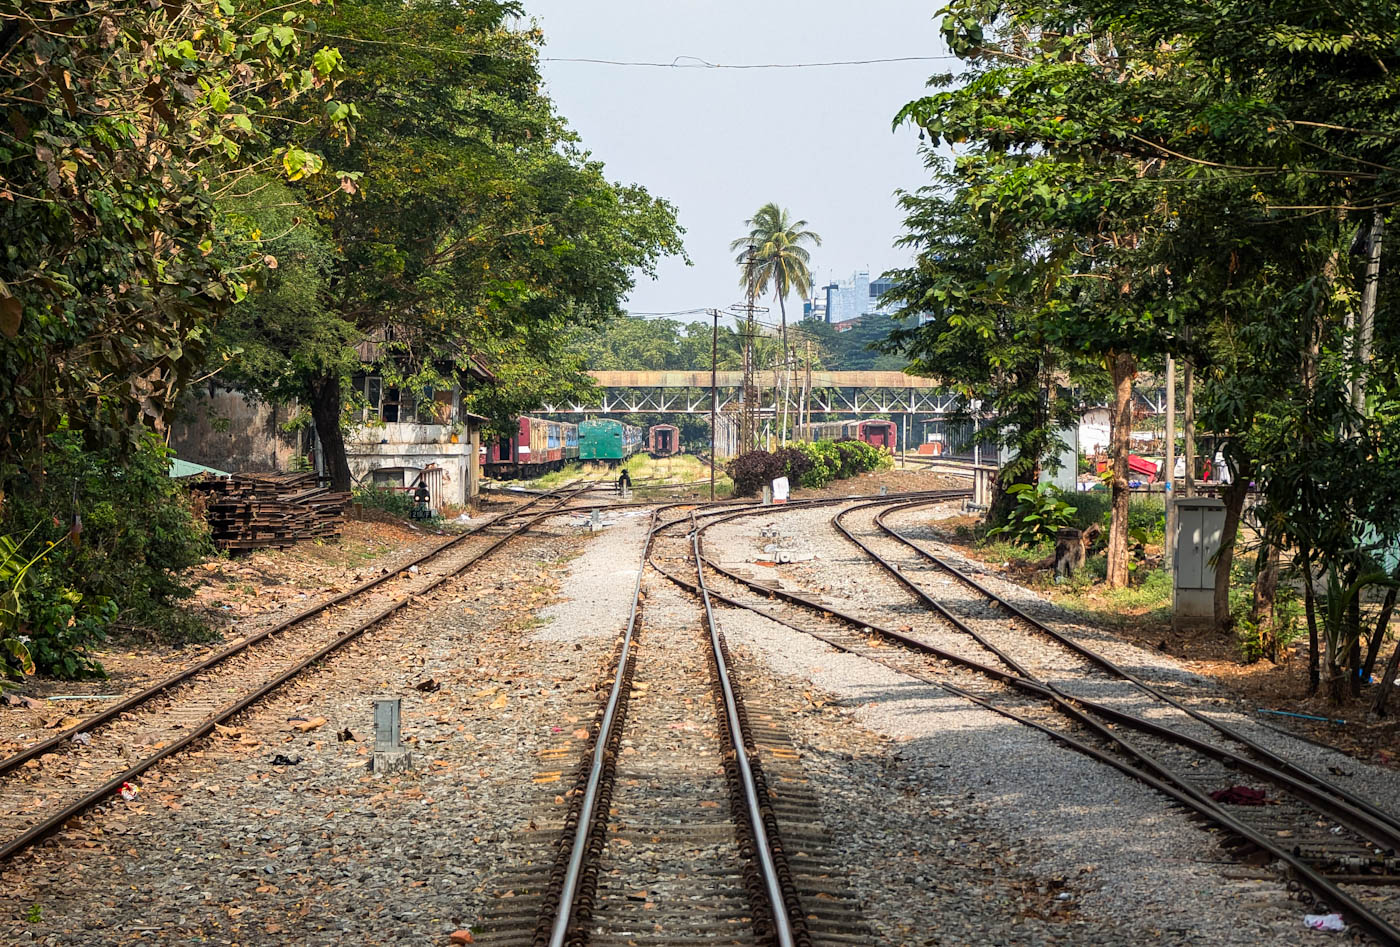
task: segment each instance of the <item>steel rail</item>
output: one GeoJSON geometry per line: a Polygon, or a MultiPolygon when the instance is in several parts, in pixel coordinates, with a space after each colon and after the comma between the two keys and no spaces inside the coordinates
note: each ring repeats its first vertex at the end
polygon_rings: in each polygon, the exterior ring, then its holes
{"type": "MultiPolygon", "coordinates": [[[[1037,631],[1113,675],[1131,683],[1143,692],[1177,709],[1229,739],[1243,746],[1277,770],[1306,782],[1367,814],[1372,820],[1385,826],[1390,836],[1389,847],[1400,850],[1400,821],[1373,804],[1280,755],[1230,726],[1184,704],[1126,668],[1051,627],[978,582],[942,558],[935,555],[897,532],[884,521],[884,516],[926,505],[922,500],[889,507],[875,517],[875,522],[882,531],[924,559],[933,563],[1037,631]]],[[[961,630],[971,632],[964,624],[953,619],[961,630]]],[[[993,648],[993,652],[1004,660],[1005,656],[993,648]]],[[[901,575],[906,585],[911,584],[901,575]]],[[[947,614],[940,606],[940,613],[947,614]]]]}
{"type": "Polygon", "coordinates": [[[758,863],[757,868],[766,894],[775,936],[779,947],[795,947],[797,940],[793,916],[801,923],[803,919],[800,904],[791,904],[784,893],[770,837],[765,823],[762,803],[744,737],[747,728],[741,719],[726,657],[726,649],[713,612],[709,592],[704,579],[698,527],[691,530],[692,548],[695,556],[697,578],[709,633],[710,644],[736,764],[743,792],[745,812],[754,841],[758,863]]]}
{"type": "MultiPolygon", "coordinates": [[[[206,719],[185,736],[132,766],[119,775],[37,823],[20,835],[0,846],[0,862],[5,861],[61,828],[67,821],[95,806],[119,791],[122,785],[139,777],[162,761],[182,751],[215,731],[216,727],[225,723],[278,689],[314,664],[419,599],[467,570],[537,523],[559,514],[560,509],[537,513],[498,538],[455,569],[438,577],[415,593],[387,605],[249,694],[229,704],[206,719]]],[[[567,495],[561,498],[566,503],[574,497],[567,495]]]]}
{"type": "Polygon", "coordinates": [[[597,803],[602,790],[610,742],[625,717],[625,709],[621,708],[624,686],[630,675],[630,665],[634,662],[637,624],[642,599],[641,585],[656,529],[657,510],[652,515],[637,571],[628,622],[623,638],[615,675],[598,729],[577,822],[572,838],[560,892],[549,921],[548,944],[552,947],[564,947],[574,919],[575,907],[596,815],[597,803]]]}
{"type": "MultiPolygon", "coordinates": [[[[860,618],[840,614],[830,607],[781,590],[768,589],[734,574],[705,557],[705,564],[736,582],[762,594],[782,598],[826,614],[835,615],[857,627],[884,634],[920,650],[984,673],[1020,689],[1037,691],[1059,711],[1110,744],[1120,747],[1147,767],[1146,771],[1065,734],[946,682],[915,676],[973,701],[1008,718],[1030,725],[1059,741],[1152,786],[1216,824],[1245,839],[1288,866],[1307,887],[1339,906],[1360,926],[1386,944],[1400,945],[1400,929],[1383,919],[1293,853],[1280,847],[1274,840],[1230,815],[1224,808],[1147,752],[1076,707],[1076,702],[1045,683],[1018,672],[1010,673],[982,665],[900,634],[881,629],[860,618]]],[[[742,511],[717,518],[697,531],[697,538],[712,526],[754,513],[742,511]]],[[[1182,735],[1160,727],[1170,739],[1185,742],[1182,735]]],[[[1123,722],[1138,720],[1120,711],[1111,712],[1123,722]]],[[[1229,756],[1241,764],[1258,765],[1236,754],[1229,756]]],[[[906,582],[893,565],[881,563],[906,582]]],[[[887,500],[864,506],[886,506],[887,500]]],[[[865,550],[875,559],[878,554],[865,550]]]]}
{"type": "Polygon", "coordinates": [[[395,578],[415,566],[419,566],[467,540],[545,500],[551,494],[541,494],[512,510],[503,512],[475,528],[438,544],[413,560],[402,564],[392,572],[361,583],[322,602],[310,606],[268,628],[238,640],[222,650],[157,682],[47,739],[0,760],[0,776],[6,775],[31,760],[69,744],[71,737],[80,732],[90,732],[197,675],[218,665],[277,634],[287,631],[395,578]]]}
{"type": "MultiPolygon", "coordinates": [[[[727,513],[734,503],[715,504],[694,501],[663,504],[645,504],[654,508],[640,558],[627,625],[621,640],[616,669],[594,740],[573,829],[556,863],[559,893],[543,905],[534,943],[551,947],[564,947],[576,930],[575,922],[598,814],[599,801],[605,794],[611,744],[625,721],[625,699],[635,657],[639,614],[642,601],[641,585],[656,536],[661,530],[686,522],[684,518],[664,523],[657,522],[662,510],[690,507],[724,507],[718,513],[727,513]]],[[[845,499],[800,500],[785,507],[759,507],[744,503],[742,512],[763,511],[849,501],[845,499]]],[[[906,498],[927,494],[907,494],[906,498]]]]}
{"type": "MultiPolygon", "coordinates": [[[[1319,874],[1271,841],[1218,807],[1204,807],[1198,794],[1184,789],[1174,781],[1164,779],[1110,753],[956,685],[897,665],[883,658],[858,651],[835,638],[807,629],[741,601],[712,591],[713,597],[736,608],[749,611],[821,641],[842,652],[879,663],[898,673],[970,701],[992,712],[1040,731],[1055,741],[1136,779],[1222,827],[1254,843],[1298,871],[1312,889],[1339,904],[1348,905],[1348,913],[1384,943],[1397,944],[1395,929],[1355,901],[1325,876],[1319,874]]],[[[928,651],[934,656],[956,662],[1020,689],[1049,697],[1048,689],[1008,672],[949,654],[898,633],[804,600],[803,604],[813,610],[834,615],[850,623],[928,651]]],[[[672,582],[698,595],[698,586],[662,569],[657,569],[672,582]]],[[[721,573],[725,572],[706,557],[705,564],[721,573]]],[[[741,579],[736,579],[760,592],[765,590],[741,579]]]]}

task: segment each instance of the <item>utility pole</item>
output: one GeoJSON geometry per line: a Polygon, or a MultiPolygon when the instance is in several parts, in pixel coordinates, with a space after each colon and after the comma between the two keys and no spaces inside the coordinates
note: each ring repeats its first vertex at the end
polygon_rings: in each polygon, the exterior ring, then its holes
{"type": "Polygon", "coordinates": [[[806,351],[804,393],[805,426],[810,428],[811,420],[812,380],[812,363],[811,342],[809,338],[805,344],[806,351]]]}
{"type": "Polygon", "coordinates": [[[1371,358],[1371,350],[1374,327],[1374,316],[1377,300],[1384,226],[1384,212],[1377,208],[1373,213],[1368,250],[1368,260],[1357,329],[1357,337],[1355,345],[1356,376],[1352,383],[1351,395],[1352,407],[1359,415],[1365,412],[1367,368],[1371,358]]]}
{"type": "Polygon", "coordinates": [[[1176,423],[1175,411],[1176,393],[1176,375],[1175,360],[1168,354],[1166,366],[1166,399],[1165,504],[1165,545],[1163,558],[1165,570],[1170,574],[1173,570],[1173,543],[1175,512],[1174,498],[1175,494],[1175,445],[1176,423]]]}
{"type": "Polygon", "coordinates": [[[712,341],[711,398],[710,414],[711,426],[710,449],[710,501],[715,502],[717,450],[717,346],[719,310],[711,308],[710,312],[713,318],[712,341]]]}
{"type": "Polygon", "coordinates": [[[742,308],[745,314],[745,325],[743,345],[743,392],[741,402],[741,427],[740,436],[743,451],[753,450],[757,445],[758,435],[758,421],[761,410],[758,400],[758,390],[755,384],[754,341],[756,331],[754,315],[757,310],[755,303],[755,283],[753,277],[753,268],[756,263],[757,246],[751,245],[747,248],[746,277],[746,302],[742,308]]]}

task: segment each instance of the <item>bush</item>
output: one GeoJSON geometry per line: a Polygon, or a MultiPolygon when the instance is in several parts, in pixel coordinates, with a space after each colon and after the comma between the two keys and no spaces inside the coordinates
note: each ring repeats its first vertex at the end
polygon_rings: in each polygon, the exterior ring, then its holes
{"type": "Polygon", "coordinates": [[[207,526],[192,510],[188,495],[168,476],[170,452],[156,436],[148,435],[130,455],[85,449],[76,433],[59,431],[44,456],[41,474],[9,497],[0,520],[0,533],[23,539],[17,553],[27,559],[50,550],[28,570],[20,595],[20,625],[37,669],[62,678],[103,675],[101,666],[86,650],[103,639],[114,623],[145,630],[162,639],[179,642],[209,635],[207,627],[173,606],[191,593],[180,574],[212,552],[207,526]]]}
{"type": "Polygon", "coordinates": [[[1058,530],[1070,525],[1073,509],[1063,498],[1059,489],[1046,485],[1033,486],[1022,482],[1007,488],[1007,494],[1015,498],[1016,504],[1009,513],[1006,523],[988,531],[988,538],[1002,537],[1020,546],[1034,546],[1046,541],[1053,541],[1058,530]]]}
{"type": "Polygon", "coordinates": [[[379,510],[397,516],[408,518],[412,512],[414,501],[410,493],[385,487],[372,486],[352,489],[352,502],[368,509],[379,510]]]}
{"type": "Polygon", "coordinates": [[[783,476],[787,477],[791,485],[800,485],[807,486],[807,478],[815,465],[811,455],[799,445],[778,450],[774,455],[783,466],[783,476]]]}
{"type": "Polygon", "coordinates": [[[801,482],[802,486],[815,489],[823,487],[839,477],[841,465],[841,455],[835,443],[830,441],[820,441],[813,443],[802,443],[801,448],[808,457],[811,465],[801,482]]]}
{"type": "Polygon", "coordinates": [[[772,453],[760,450],[745,453],[728,464],[725,469],[734,482],[734,496],[754,495],[776,478],[786,476],[791,484],[813,489],[823,487],[834,480],[848,478],[856,473],[892,467],[892,457],[884,451],[859,441],[796,442],[790,447],[772,453]]]}
{"type": "Polygon", "coordinates": [[[784,464],[775,454],[761,450],[753,450],[740,455],[728,463],[724,469],[734,483],[733,495],[738,496],[750,496],[759,493],[763,487],[778,477],[784,475],[784,464]]]}
{"type": "Polygon", "coordinates": [[[893,458],[887,452],[861,441],[835,441],[835,445],[841,456],[839,478],[844,479],[859,473],[890,468],[893,464],[893,458]]]}

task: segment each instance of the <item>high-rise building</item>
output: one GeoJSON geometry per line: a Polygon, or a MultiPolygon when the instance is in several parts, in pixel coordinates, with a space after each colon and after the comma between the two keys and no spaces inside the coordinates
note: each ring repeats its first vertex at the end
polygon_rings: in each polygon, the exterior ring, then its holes
{"type": "Polygon", "coordinates": [[[883,276],[872,280],[868,271],[856,272],[849,281],[834,281],[820,288],[820,295],[804,305],[804,318],[819,319],[831,324],[848,322],[869,314],[889,314],[894,310],[880,304],[880,297],[892,287],[893,282],[883,276]]]}

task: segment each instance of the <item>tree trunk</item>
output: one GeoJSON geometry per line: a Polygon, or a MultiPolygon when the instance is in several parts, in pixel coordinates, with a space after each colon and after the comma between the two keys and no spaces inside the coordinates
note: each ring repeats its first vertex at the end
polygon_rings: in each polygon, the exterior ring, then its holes
{"type": "Polygon", "coordinates": [[[1213,609],[1215,626],[1220,631],[1228,630],[1231,623],[1229,596],[1231,571],[1243,506],[1252,472],[1252,465],[1248,462],[1240,464],[1242,469],[1235,472],[1234,480],[1221,491],[1225,507],[1225,515],[1216,562],[1213,609]]]}
{"type": "Polygon", "coordinates": [[[1112,470],[1112,514],[1107,551],[1106,583],[1109,587],[1120,588],[1128,585],[1128,530],[1130,491],[1128,484],[1133,383],[1135,372],[1135,360],[1131,355],[1118,353],[1110,356],[1114,396],[1114,405],[1110,437],[1110,447],[1112,470]]]}
{"type": "Polygon", "coordinates": [[[780,308],[780,329],[783,372],[781,387],[782,397],[781,430],[780,444],[786,448],[790,387],[788,383],[789,377],[789,352],[787,338],[787,331],[785,305],[785,298],[780,292],[779,296],[780,308]]]}
{"type": "Polygon", "coordinates": [[[1262,652],[1267,659],[1274,663],[1278,662],[1278,638],[1275,623],[1275,606],[1281,555],[1279,547],[1273,540],[1273,530],[1266,526],[1256,572],[1250,616],[1250,621],[1258,631],[1262,652]]]}
{"type": "Polygon", "coordinates": [[[341,425],[343,410],[342,381],[339,375],[320,376],[311,384],[311,411],[318,438],[321,444],[326,473],[332,490],[343,492],[351,490],[352,482],[341,425]]]}
{"type": "Polygon", "coordinates": [[[1388,661],[1384,676],[1374,699],[1371,710],[1372,715],[1378,717],[1385,715],[1387,701],[1393,687],[1397,674],[1400,669],[1400,644],[1398,644],[1388,661]]]}
{"type": "Polygon", "coordinates": [[[1316,693],[1320,685],[1319,662],[1319,645],[1316,615],[1316,602],[1310,549],[1305,546],[1302,551],[1303,579],[1305,613],[1309,636],[1309,684],[1307,693],[1311,696],[1316,693]]]}
{"type": "Polygon", "coordinates": [[[1372,679],[1374,672],[1375,664],[1378,658],[1380,647],[1382,646],[1397,599],[1397,588],[1393,586],[1388,589],[1373,633],[1370,639],[1361,677],[1365,679],[1372,679]]]}

